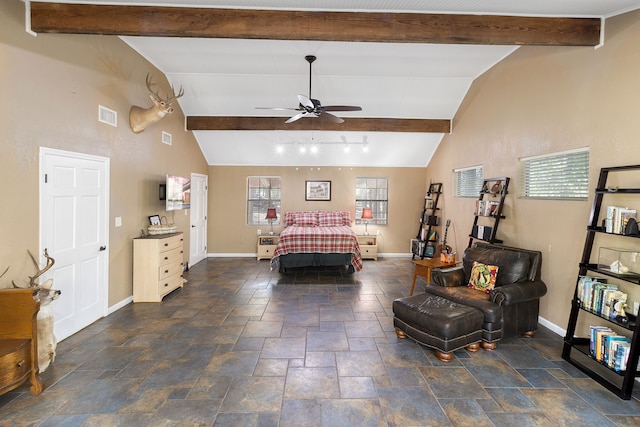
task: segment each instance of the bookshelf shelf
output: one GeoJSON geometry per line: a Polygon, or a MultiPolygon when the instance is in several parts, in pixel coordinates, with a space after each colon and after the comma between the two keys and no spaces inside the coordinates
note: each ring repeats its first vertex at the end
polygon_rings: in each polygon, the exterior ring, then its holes
{"type": "Polygon", "coordinates": [[[438,206],[439,199],[442,192],[442,183],[431,183],[427,195],[424,200],[423,210],[419,221],[419,225],[416,238],[412,240],[411,250],[413,260],[417,255],[421,259],[434,257],[440,255],[435,253],[437,244],[439,240],[437,234],[436,229],[440,224],[440,219],[438,215],[440,209],[438,206]]]}
{"type": "Polygon", "coordinates": [[[503,243],[503,241],[496,238],[497,229],[501,219],[507,218],[502,213],[510,179],[509,177],[483,179],[482,189],[476,202],[476,208],[474,214],[474,219],[472,229],[469,238],[468,248],[472,245],[475,240],[484,241],[490,243],[503,243]]]}
{"type": "MultiPolygon", "coordinates": [[[[635,316],[628,315],[629,322],[625,323],[605,315],[604,305],[590,304],[590,293],[582,294],[581,281],[583,277],[595,273],[599,276],[603,276],[600,283],[604,283],[604,277],[613,278],[620,281],[627,286],[640,286],[640,274],[619,274],[603,267],[609,263],[592,263],[592,251],[598,235],[609,241],[616,238],[636,238],[640,237],[611,232],[611,219],[601,222],[599,218],[602,212],[605,216],[611,206],[603,207],[604,198],[615,200],[616,195],[640,194],[640,188],[606,188],[610,173],[621,172],[640,172],[640,165],[601,168],[594,197],[581,260],[573,298],[571,302],[571,309],[562,354],[563,359],[575,366],[621,398],[629,401],[631,397],[635,380],[640,374],[637,368],[640,355],[640,323],[635,316]],[[626,363],[618,371],[594,358],[591,352],[591,338],[579,337],[575,335],[580,314],[602,320],[621,332],[611,331],[611,335],[618,335],[626,338],[615,338],[628,341],[628,357],[626,363]],[[583,304],[582,297],[587,303],[583,304]]],[[[601,346],[596,349],[609,351],[607,358],[611,356],[616,345],[620,346],[616,342],[612,347],[601,346]]],[[[600,336],[601,332],[593,332],[592,336],[600,336]]],[[[611,310],[612,302],[607,309],[611,310]]],[[[617,231],[624,229],[622,225],[617,231]]],[[[601,250],[607,249],[604,245],[601,250]]]]}

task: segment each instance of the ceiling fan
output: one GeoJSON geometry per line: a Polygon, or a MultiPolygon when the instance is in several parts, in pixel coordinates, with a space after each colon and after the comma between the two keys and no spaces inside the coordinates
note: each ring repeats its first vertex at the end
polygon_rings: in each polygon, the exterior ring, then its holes
{"type": "Polygon", "coordinates": [[[328,106],[323,106],[319,100],[311,98],[311,78],[312,64],[317,58],[313,55],[308,55],[304,57],[309,64],[309,95],[307,96],[301,94],[297,95],[299,102],[299,106],[296,108],[260,107],[255,107],[258,109],[285,110],[291,110],[299,112],[284,122],[287,123],[291,123],[311,114],[316,117],[324,118],[336,123],[344,123],[343,119],[328,112],[343,111],[360,111],[363,109],[359,106],[342,106],[338,105],[328,106]]]}

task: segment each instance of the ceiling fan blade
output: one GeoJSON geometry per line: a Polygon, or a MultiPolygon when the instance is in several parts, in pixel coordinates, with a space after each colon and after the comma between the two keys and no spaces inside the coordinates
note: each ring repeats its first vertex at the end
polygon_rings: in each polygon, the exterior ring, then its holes
{"type": "Polygon", "coordinates": [[[322,106],[323,110],[326,111],[362,111],[362,108],[359,106],[347,106],[336,105],[332,106],[322,106]]]}
{"type": "Polygon", "coordinates": [[[305,108],[315,109],[315,105],[314,104],[310,98],[304,95],[298,94],[300,95],[297,95],[299,102],[302,106],[307,107],[305,108]]]}
{"type": "Polygon", "coordinates": [[[316,115],[320,118],[325,119],[331,121],[335,123],[342,123],[345,121],[341,118],[336,116],[325,111],[323,111],[316,115]]]}
{"type": "Polygon", "coordinates": [[[255,109],[259,109],[278,110],[285,110],[289,111],[290,110],[296,111],[299,109],[295,108],[277,107],[255,107],[255,109]]]}
{"type": "Polygon", "coordinates": [[[302,112],[297,114],[285,121],[285,123],[291,123],[296,121],[305,116],[308,113],[305,111],[302,112]]]}

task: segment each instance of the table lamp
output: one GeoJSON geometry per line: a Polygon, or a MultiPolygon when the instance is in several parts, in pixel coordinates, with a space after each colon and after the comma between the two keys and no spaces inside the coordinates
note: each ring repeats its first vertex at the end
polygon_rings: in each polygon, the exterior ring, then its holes
{"type": "Polygon", "coordinates": [[[365,222],[365,230],[364,235],[369,235],[368,230],[368,221],[373,219],[372,210],[371,208],[363,208],[362,211],[361,219],[366,221],[365,222]]]}
{"type": "Polygon", "coordinates": [[[273,220],[278,218],[277,217],[276,210],[275,208],[268,208],[267,211],[265,219],[268,219],[270,223],[271,227],[271,232],[270,230],[269,235],[274,235],[273,228],[273,220]]]}

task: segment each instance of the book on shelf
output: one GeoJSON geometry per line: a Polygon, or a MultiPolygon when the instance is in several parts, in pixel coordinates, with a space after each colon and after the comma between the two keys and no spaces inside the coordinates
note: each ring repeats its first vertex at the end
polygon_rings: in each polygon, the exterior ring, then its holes
{"type": "Polygon", "coordinates": [[[579,277],[576,293],[578,299],[581,307],[608,319],[615,320],[616,316],[621,315],[615,309],[615,303],[621,301],[626,302],[628,297],[627,294],[620,290],[616,284],[607,284],[607,279],[585,275],[579,277]]]}
{"type": "Polygon", "coordinates": [[[630,218],[637,219],[637,209],[630,209],[626,207],[618,206],[607,206],[606,211],[606,216],[604,220],[605,226],[605,231],[608,233],[619,234],[623,234],[626,226],[630,218]]]}
{"type": "Polygon", "coordinates": [[[475,205],[474,215],[481,216],[496,216],[497,212],[500,202],[493,200],[476,200],[475,205]]]}

